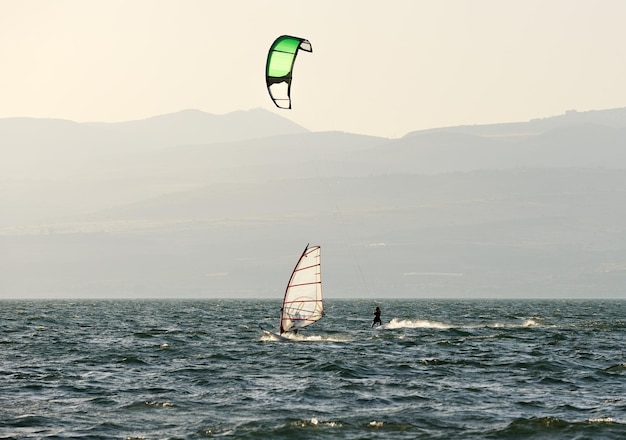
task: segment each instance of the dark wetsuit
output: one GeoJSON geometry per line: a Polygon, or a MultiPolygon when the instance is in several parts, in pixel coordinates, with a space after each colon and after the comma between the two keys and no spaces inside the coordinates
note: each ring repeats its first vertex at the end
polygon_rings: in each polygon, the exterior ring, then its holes
{"type": "Polygon", "coordinates": [[[375,316],[371,327],[374,327],[376,324],[381,325],[382,325],[382,321],[380,317],[381,313],[379,306],[378,308],[377,306],[374,312],[374,316],[375,316]]]}

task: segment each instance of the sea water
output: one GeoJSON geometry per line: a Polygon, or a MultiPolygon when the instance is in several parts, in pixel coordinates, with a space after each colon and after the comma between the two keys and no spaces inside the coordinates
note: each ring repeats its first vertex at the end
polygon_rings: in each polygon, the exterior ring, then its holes
{"type": "Polygon", "coordinates": [[[0,302],[0,438],[192,439],[196,438],[323,439],[626,439],[626,301],[577,301],[328,300],[324,319],[283,343],[263,335],[258,326],[277,328],[280,300],[132,301],[4,301],[0,302]],[[384,327],[370,329],[375,305],[381,306],[384,327]]]}

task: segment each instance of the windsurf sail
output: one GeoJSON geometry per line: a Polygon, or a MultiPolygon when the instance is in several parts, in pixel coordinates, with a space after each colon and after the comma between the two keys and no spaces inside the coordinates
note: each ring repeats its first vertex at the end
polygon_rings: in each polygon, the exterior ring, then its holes
{"type": "Polygon", "coordinates": [[[281,310],[280,329],[281,334],[289,331],[293,331],[313,324],[323,317],[323,305],[321,275],[321,257],[320,246],[311,247],[307,245],[296,265],[289,280],[285,293],[281,310]]]}
{"type": "Polygon", "coordinates": [[[308,40],[286,35],[277,38],[271,46],[267,57],[266,68],[266,84],[271,98],[277,107],[285,109],[291,109],[291,91],[292,73],[294,64],[298,51],[301,50],[308,52],[312,52],[312,46],[308,40]]]}

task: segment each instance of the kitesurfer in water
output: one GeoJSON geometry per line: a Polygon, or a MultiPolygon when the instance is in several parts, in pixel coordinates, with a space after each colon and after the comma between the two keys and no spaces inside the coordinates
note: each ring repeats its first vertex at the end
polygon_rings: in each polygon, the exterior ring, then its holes
{"type": "Polygon", "coordinates": [[[374,315],[374,319],[372,324],[371,327],[372,329],[377,323],[379,326],[382,325],[382,321],[380,317],[381,313],[381,311],[379,307],[378,306],[375,308],[374,315]]]}

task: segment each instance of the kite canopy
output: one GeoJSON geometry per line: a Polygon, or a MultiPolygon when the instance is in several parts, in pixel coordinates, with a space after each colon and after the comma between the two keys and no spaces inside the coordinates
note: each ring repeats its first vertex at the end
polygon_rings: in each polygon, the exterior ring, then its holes
{"type": "Polygon", "coordinates": [[[303,50],[307,52],[312,52],[312,46],[308,40],[291,36],[284,35],[277,38],[271,46],[268,54],[266,66],[266,82],[269,94],[278,108],[291,109],[291,99],[290,97],[293,67],[298,50],[303,50]]]}

